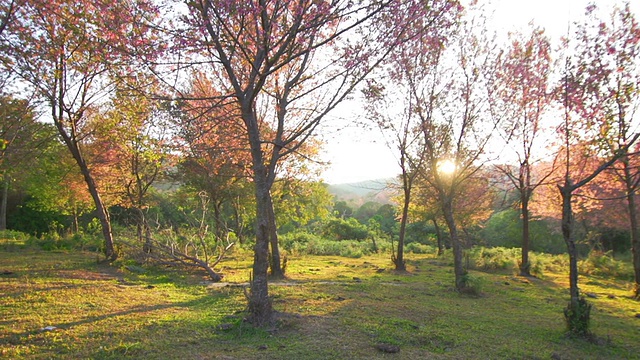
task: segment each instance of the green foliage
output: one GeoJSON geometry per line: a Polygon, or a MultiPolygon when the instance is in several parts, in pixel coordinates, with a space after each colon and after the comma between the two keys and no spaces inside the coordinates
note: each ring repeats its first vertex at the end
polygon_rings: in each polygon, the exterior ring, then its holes
{"type": "Polygon", "coordinates": [[[7,227],[14,230],[39,236],[49,232],[52,228],[57,228],[59,224],[67,224],[68,220],[65,216],[56,211],[42,209],[31,206],[28,203],[18,207],[15,212],[13,212],[7,216],[7,227]]]}
{"type": "Polygon", "coordinates": [[[587,337],[591,336],[590,327],[590,317],[592,306],[584,298],[580,298],[575,305],[570,302],[564,310],[564,315],[568,332],[572,335],[582,337],[587,337]]]}
{"type": "Polygon", "coordinates": [[[405,251],[409,253],[418,254],[435,254],[437,253],[437,249],[433,246],[414,242],[405,245],[405,251]]]}
{"type": "Polygon", "coordinates": [[[378,211],[383,205],[380,203],[372,201],[368,201],[363,204],[354,212],[353,217],[359,221],[360,223],[365,224],[378,213],[378,211]]]}
{"type": "Polygon", "coordinates": [[[327,238],[338,240],[365,240],[369,235],[369,230],[367,226],[360,223],[354,218],[343,219],[341,218],[333,218],[328,220],[323,229],[323,235],[327,238]]]}
{"type": "Polygon", "coordinates": [[[352,258],[356,258],[375,253],[378,251],[385,251],[390,249],[390,243],[382,239],[377,239],[375,249],[372,241],[345,240],[339,241],[326,239],[314,234],[303,231],[292,232],[279,236],[280,245],[283,249],[291,253],[301,255],[327,255],[342,256],[352,258]]]}
{"type": "MultiPolygon", "coordinates": [[[[468,257],[469,269],[488,270],[508,270],[518,274],[519,270],[519,263],[521,256],[521,249],[497,247],[489,248],[476,246],[466,251],[466,256],[468,257]]],[[[545,272],[564,272],[568,267],[568,257],[566,254],[556,255],[543,253],[529,252],[529,259],[531,266],[531,274],[535,276],[542,277],[545,272]]]]}
{"type": "Polygon", "coordinates": [[[29,238],[25,243],[26,246],[31,247],[36,247],[46,251],[65,250],[69,250],[92,251],[97,252],[101,250],[102,246],[102,241],[100,237],[88,234],[77,234],[61,236],[55,231],[51,231],[38,238],[34,237],[29,238]]]}
{"type": "Polygon", "coordinates": [[[464,275],[462,280],[464,284],[462,291],[465,295],[478,296],[482,295],[484,284],[484,280],[477,276],[468,273],[464,275]]]}
{"type": "Polygon", "coordinates": [[[399,228],[399,223],[396,216],[396,207],[390,204],[384,204],[378,209],[373,217],[368,221],[375,221],[380,224],[380,230],[385,233],[391,235],[397,235],[399,228]]]}
{"type": "Polygon", "coordinates": [[[634,276],[633,268],[629,262],[618,260],[615,259],[612,251],[603,252],[598,250],[591,250],[586,259],[579,261],[578,266],[580,273],[584,275],[590,275],[614,277],[624,280],[632,280],[634,276]]]}
{"type": "Polygon", "coordinates": [[[428,244],[437,245],[436,232],[434,227],[431,223],[423,221],[406,224],[407,226],[405,236],[406,244],[416,242],[423,244],[428,244]]]}
{"type": "MultiPolygon", "coordinates": [[[[508,209],[503,211],[494,213],[489,219],[481,232],[481,236],[484,244],[489,246],[510,247],[522,247],[522,223],[519,212],[514,209],[508,209]]],[[[566,250],[564,242],[560,233],[552,230],[552,226],[545,220],[538,220],[532,219],[529,224],[530,236],[530,249],[534,251],[556,254],[564,253],[566,250]]]]}
{"type": "Polygon", "coordinates": [[[466,252],[468,256],[473,259],[473,263],[469,265],[473,268],[485,270],[501,270],[514,268],[517,264],[518,249],[509,249],[502,247],[487,248],[483,247],[474,247],[466,252]]]}
{"type": "Polygon", "coordinates": [[[320,221],[329,217],[332,204],[332,196],[327,189],[327,185],[320,182],[315,182],[296,180],[291,180],[276,182],[272,190],[277,224],[283,229],[293,229],[298,227],[305,226],[312,221],[320,221]]]}
{"type": "Polygon", "coordinates": [[[352,216],[353,214],[353,209],[345,202],[347,201],[336,201],[333,207],[333,211],[335,216],[341,218],[348,218],[352,216]]]}
{"type": "Polygon", "coordinates": [[[0,230],[0,249],[7,251],[16,251],[26,246],[26,244],[32,237],[31,235],[19,231],[11,230],[0,230]]]}

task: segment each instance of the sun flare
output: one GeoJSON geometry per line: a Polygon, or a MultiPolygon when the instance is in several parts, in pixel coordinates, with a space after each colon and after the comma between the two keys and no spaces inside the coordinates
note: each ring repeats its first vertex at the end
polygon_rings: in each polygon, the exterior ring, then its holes
{"type": "Polygon", "coordinates": [[[448,175],[453,174],[456,170],[456,165],[453,161],[446,159],[448,160],[439,161],[437,167],[439,172],[443,174],[448,175]]]}

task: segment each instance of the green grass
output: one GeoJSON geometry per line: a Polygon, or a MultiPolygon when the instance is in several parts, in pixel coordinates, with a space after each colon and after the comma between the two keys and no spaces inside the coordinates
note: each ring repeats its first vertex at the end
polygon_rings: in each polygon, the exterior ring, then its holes
{"type": "MultiPolygon", "coordinates": [[[[477,297],[459,295],[453,288],[453,272],[448,260],[437,259],[430,255],[408,255],[409,273],[394,273],[388,255],[379,255],[350,258],[335,256],[289,256],[287,280],[269,287],[275,309],[279,312],[277,326],[272,329],[255,329],[243,321],[246,300],[241,286],[209,286],[203,273],[151,268],[128,270],[124,261],[110,266],[96,265],[96,253],[21,251],[0,252],[0,270],[13,272],[0,277],[0,357],[15,359],[87,358],[102,359],[424,359],[631,359],[640,357],[640,320],[634,316],[640,312],[640,303],[630,299],[630,284],[619,279],[593,276],[581,277],[581,289],[598,297],[588,299],[594,306],[592,329],[601,340],[599,344],[566,337],[562,312],[568,300],[566,274],[546,271],[543,279],[524,279],[500,270],[472,270],[471,275],[482,284],[483,295],[477,297]],[[374,347],[380,343],[399,346],[398,354],[383,354],[374,347]],[[54,331],[40,331],[47,326],[56,326],[54,331]]],[[[249,252],[236,251],[221,264],[220,269],[231,284],[246,282],[249,277],[252,256],[249,252]]]]}

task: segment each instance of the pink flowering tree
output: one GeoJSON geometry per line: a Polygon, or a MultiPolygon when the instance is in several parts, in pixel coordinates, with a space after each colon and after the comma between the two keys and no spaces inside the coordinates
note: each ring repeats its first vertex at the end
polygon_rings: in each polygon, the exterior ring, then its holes
{"type": "Polygon", "coordinates": [[[511,34],[510,44],[499,64],[493,85],[495,95],[492,99],[492,109],[496,116],[504,118],[501,125],[498,129],[510,149],[517,157],[518,166],[497,166],[498,170],[506,176],[518,192],[522,223],[522,252],[520,266],[521,275],[530,277],[529,249],[530,245],[529,223],[530,215],[529,204],[534,191],[551,175],[552,171],[537,174],[533,172],[533,166],[544,158],[544,152],[539,150],[544,145],[545,131],[543,120],[545,115],[551,108],[553,97],[550,84],[550,78],[552,66],[551,45],[543,30],[535,27],[529,34],[511,34]]]}
{"type": "Polygon", "coordinates": [[[109,97],[121,79],[114,74],[126,74],[126,69],[133,68],[138,57],[153,57],[156,53],[152,45],[149,24],[157,10],[150,3],[143,0],[130,2],[95,1],[85,2],[62,0],[26,0],[15,9],[14,18],[0,36],[0,45],[6,53],[1,62],[5,69],[15,75],[22,84],[27,84],[48,106],[50,116],[58,130],[60,136],[79,167],[96,207],[96,212],[102,226],[106,258],[112,261],[118,257],[114,247],[109,215],[87,157],[83,150],[84,143],[90,138],[91,128],[88,124],[87,117],[109,97]]]}
{"type": "Polygon", "coordinates": [[[637,63],[638,42],[640,38],[637,24],[628,9],[614,11],[613,22],[609,24],[597,18],[595,5],[589,5],[586,12],[587,16],[585,23],[578,24],[574,43],[566,42],[573,55],[567,58],[562,81],[559,85],[559,92],[564,111],[564,120],[558,129],[562,142],[560,156],[564,176],[556,183],[562,199],[562,231],[570,259],[570,301],[565,311],[568,330],[575,335],[586,336],[590,334],[589,323],[591,305],[579,295],[578,274],[573,198],[576,192],[618,161],[629,158],[629,149],[637,140],[640,134],[632,130],[630,121],[625,112],[637,97],[637,87],[632,83],[638,75],[633,66],[637,63]],[[598,165],[591,167],[580,165],[594,158],[602,159],[598,165]],[[624,77],[629,70],[631,77],[624,77]]]}
{"type": "Polygon", "coordinates": [[[457,2],[445,0],[424,1],[400,1],[386,0],[381,2],[261,0],[239,1],[219,0],[197,0],[189,2],[190,13],[185,19],[189,27],[186,31],[185,44],[191,46],[194,62],[205,68],[217,78],[221,96],[232,101],[242,120],[252,161],[251,176],[255,188],[256,210],[256,244],[249,302],[250,319],[259,327],[271,322],[273,312],[267,286],[269,247],[271,243],[273,260],[278,262],[276,223],[270,191],[277,175],[278,164],[284,158],[298,154],[301,146],[315,134],[325,116],[348,97],[356,87],[376,66],[382,62],[394,47],[411,33],[419,33],[432,24],[433,20],[459,8],[457,2]]]}

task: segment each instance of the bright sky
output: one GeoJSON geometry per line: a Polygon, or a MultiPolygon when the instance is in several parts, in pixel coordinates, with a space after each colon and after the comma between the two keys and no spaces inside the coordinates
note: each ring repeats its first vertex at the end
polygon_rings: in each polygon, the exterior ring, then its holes
{"type": "MultiPolygon", "coordinates": [[[[364,126],[352,124],[350,119],[356,118],[363,122],[367,121],[363,110],[358,103],[347,103],[340,107],[328,120],[330,131],[326,138],[323,160],[332,163],[323,173],[323,180],[330,184],[348,183],[383,178],[393,177],[399,173],[399,166],[395,155],[397,151],[389,149],[382,138],[377,128],[366,129],[364,126]]],[[[614,4],[624,4],[621,0],[494,0],[488,6],[488,10],[495,9],[491,24],[499,34],[506,34],[509,30],[526,29],[529,22],[534,21],[535,25],[543,27],[554,42],[561,36],[567,34],[568,24],[582,17],[585,7],[590,3],[596,3],[600,9],[609,13],[614,4]]],[[[640,15],[640,0],[630,0],[631,7],[640,15]]]]}

